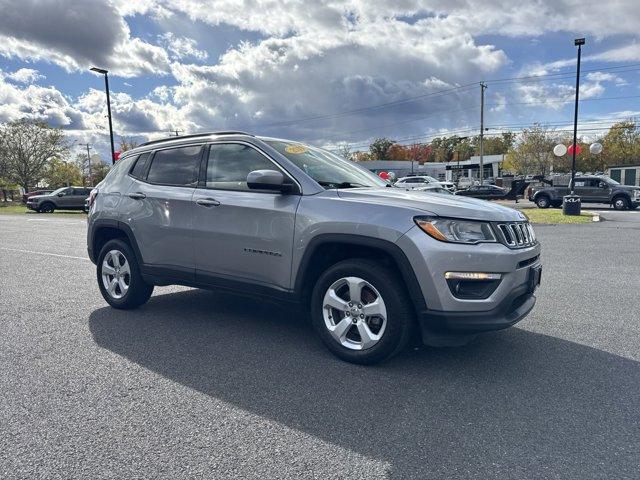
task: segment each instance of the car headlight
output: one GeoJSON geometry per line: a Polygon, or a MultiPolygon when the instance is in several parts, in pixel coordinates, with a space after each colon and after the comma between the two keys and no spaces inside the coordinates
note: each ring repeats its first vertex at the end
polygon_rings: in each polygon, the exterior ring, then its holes
{"type": "Polygon", "coordinates": [[[447,242],[469,244],[474,244],[488,242],[496,242],[497,240],[489,223],[486,222],[434,217],[416,217],[414,220],[418,227],[432,237],[440,241],[447,242]]]}

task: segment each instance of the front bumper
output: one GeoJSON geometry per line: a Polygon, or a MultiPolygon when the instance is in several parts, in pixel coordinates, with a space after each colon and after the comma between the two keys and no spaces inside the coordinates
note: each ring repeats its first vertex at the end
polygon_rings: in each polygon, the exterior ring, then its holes
{"type": "Polygon", "coordinates": [[[38,204],[36,203],[31,202],[27,202],[26,205],[28,209],[36,211],[38,210],[38,204]]]}
{"type": "Polygon", "coordinates": [[[462,339],[475,336],[479,332],[503,329],[511,326],[524,318],[534,307],[536,300],[534,293],[539,283],[541,267],[540,260],[540,245],[536,244],[525,248],[511,249],[501,244],[462,245],[438,242],[417,228],[406,233],[398,242],[408,257],[418,280],[427,307],[417,312],[424,343],[431,345],[441,345],[456,344],[455,338],[462,339]],[[485,299],[465,299],[454,296],[445,278],[446,271],[461,272],[484,272],[501,274],[500,283],[485,299]]]}

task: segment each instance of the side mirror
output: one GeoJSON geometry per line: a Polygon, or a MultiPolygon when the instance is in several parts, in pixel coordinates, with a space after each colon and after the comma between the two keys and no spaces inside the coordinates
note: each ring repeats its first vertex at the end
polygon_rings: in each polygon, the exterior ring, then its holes
{"type": "Polygon", "coordinates": [[[284,192],[287,186],[284,182],[284,175],[280,172],[273,170],[256,170],[251,172],[247,176],[247,184],[249,189],[277,191],[284,192]]]}
{"type": "Polygon", "coordinates": [[[607,189],[608,188],[608,184],[605,182],[600,182],[599,185],[599,187],[603,189],[607,189]]]}
{"type": "Polygon", "coordinates": [[[58,193],[57,196],[60,197],[64,196],[64,193],[58,193]]]}

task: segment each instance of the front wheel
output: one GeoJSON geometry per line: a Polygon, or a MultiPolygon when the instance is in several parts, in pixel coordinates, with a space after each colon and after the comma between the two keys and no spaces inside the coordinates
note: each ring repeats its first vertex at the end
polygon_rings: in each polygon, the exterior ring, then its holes
{"type": "Polygon", "coordinates": [[[311,306],[312,310],[311,315],[314,327],[324,344],[338,357],[349,362],[363,364],[374,364],[389,358],[403,349],[409,340],[414,321],[414,316],[411,302],[404,292],[402,279],[391,269],[369,259],[355,259],[340,262],[327,269],[317,281],[312,296],[311,306]]]}
{"type": "Polygon", "coordinates": [[[549,207],[550,205],[550,198],[545,195],[540,195],[536,200],[535,202],[538,207],[539,208],[544,209],[549,207]]]}
{"type": "Polygon", "coordinates": [[[626,210],[630,207],[630,203],[626,198],[622,197],[616,197],[613,202],[613,206],[615,210],[626,210]]]}
{"type": "Polygon", "coordinates": [[[153,291],[153,286],[146,283],[142,278],[136,258],[130,246],[122,240],[116,239],[106,242],[99,255],[97,265],[97,278],[102,297],[113,307],[119,309],[132,309],[138,307],[147,302],[153,291]]]}
{"type": "Polygon", "coordinates": [[[40,206],[38,210],[39,213],[53,213],[55,209],[55,205],[50,202],[46,202],[40,206]]]}

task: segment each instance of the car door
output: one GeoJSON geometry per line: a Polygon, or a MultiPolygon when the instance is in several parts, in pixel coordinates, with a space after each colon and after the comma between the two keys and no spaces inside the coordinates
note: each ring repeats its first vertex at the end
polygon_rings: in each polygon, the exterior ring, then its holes
{"type": "Polygon", "coordinates": [[[222,142],[211,144],[207,153],[202,182],[194,194],[194,246],[196,253],[196,280],[205,283],[214,283],[226,280],[246,281],[280,289],[290,289],[295,214],[300,200],[299,194],[284,194],[280,192],[249,190],[246,179],[250,171],[265,169],[281,171],[291,182],[296,183],[287,173],[265,154],[248,143],[240,142],[222,142]]]}
{"type": "Polygon", "coordinates": [[[593,202],[598,200],[600,193],[598,186],[599,182],[595,179],[583,178],[576,178],[574,190],[576,194],[580,196],[583,202],[593,202]]]}
{"type": "Polygon", "coordinates": [[[192,199],[197,183],[203,148],[202,144],[167,148],[155,151],[151,157],[142,154],[130,171],[131,184],[123,197],[119,208],[123,213],[123,220],[131,229],[139,248],[144,265],[155,269],[154,273],[192,281],[194,277],[195,261],[192,230],[193,226],[194,206],[192,199]],[[138,162],[144,162],[141,169],[138,162]]]}
{"type": "Polygon", "coordinates": [[[86,189],[82,188],[74,188],[72,196],[70,198],[70,203],[69,208],[82,208],[85,200],[89,193],[86,193],[86,189]]]}

